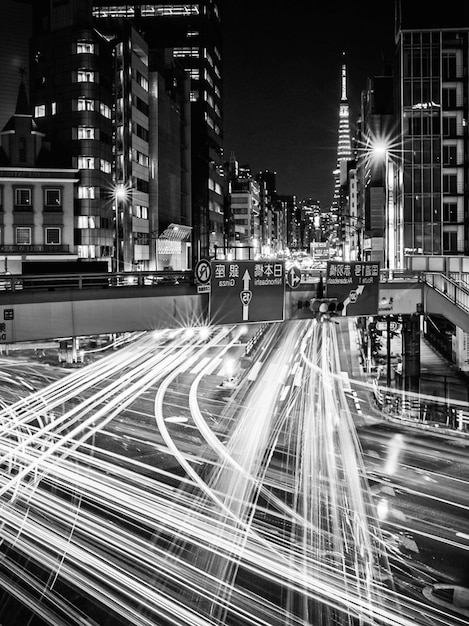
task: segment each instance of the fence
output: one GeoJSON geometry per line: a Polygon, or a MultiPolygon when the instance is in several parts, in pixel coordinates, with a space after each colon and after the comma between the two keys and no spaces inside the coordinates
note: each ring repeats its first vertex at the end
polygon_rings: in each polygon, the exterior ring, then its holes
{"type": "Polygon", "coordinates": [[[376,403],[379,408],[385,415],[415,424],[439,428],[447,428],[461,432],[469,432],[469,411],[465,409],[443,402],[428,401],[409,396],[402,392],[396,393],[379,386],[377,379],[373,380],[373,392],[376,403]]]}

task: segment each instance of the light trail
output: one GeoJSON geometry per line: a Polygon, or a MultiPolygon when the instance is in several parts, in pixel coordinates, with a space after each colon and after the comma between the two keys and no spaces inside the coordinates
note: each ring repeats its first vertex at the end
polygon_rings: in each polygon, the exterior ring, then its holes
{"type": "Polygon", "coordinates": [[[230,624],[267,626],[339,624],[442,625],[465,623],[452,615],[406,597],[389,587],[386,551],[366,482],[361,452],[340,378],[335,324],[294,324],[282,333],[273,353],[256,375],[219,413],[215,423],[205,417],[199,385],[206,378],[213,377],[215,364],[235,345],[226,341],[227,329],[215,332],[210,340],[180,334],[167,342],[163,335],[141,337],[127,347],[0,411],[0,505],[1,509],[0,584],[51,624],[95,624],[100,622],[84,614],[63,589],[74,589],[107,615],[114,615],[116,624],[195,626],[230,624]],[[150,441],[154,449],[165,453],[184,469],[184,476],[128,458],[93,444],[93,437],[116,436],[109,428],[120,415],[139,414],[139,400],[153,391],[155,416],[160,430],[150,441]],[[165,397],[181,375],[191,381],[187,391],[189,424],[167,419],[165,397]],[[201,434],[207,446],[194,449],[183,438],[189,428],[201,434]],[[287,398],[282,395],[287,375],[299,384],[292,384],[287,398]],[[188,366],[206,357],[199,372],[191,374],[188,366]],[[274,597],[263,601],[262,590],[275,589],[274,597]],[[18,578],[13,590],[7,571],[18,578]]]}

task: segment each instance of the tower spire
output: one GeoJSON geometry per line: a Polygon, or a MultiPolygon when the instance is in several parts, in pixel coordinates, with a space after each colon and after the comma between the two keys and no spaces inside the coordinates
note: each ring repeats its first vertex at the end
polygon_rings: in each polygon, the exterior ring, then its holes
{"type": "Polygon", "coordinates": [[[351,145],[350,118],[350,110],[347,95],[347,69],[345,57],[345,52],[343,52],[341,71],[341,94],[339,110],[339,126],[338,139],[337,166],[333,173],[334,177],[334,196],[332,206],[332,211],[337,212],[340,207],[340,186],[341,170],[345,165],[347,161],[351,159],[352,154],[351,145]]]}

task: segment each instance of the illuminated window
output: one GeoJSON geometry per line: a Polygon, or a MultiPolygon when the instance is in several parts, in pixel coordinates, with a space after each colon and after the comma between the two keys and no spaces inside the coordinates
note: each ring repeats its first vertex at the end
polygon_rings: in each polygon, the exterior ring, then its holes
{"type": "Polygon", "coordinates": [[[95,109],[95,104],[94,100],[85,98],[79,98],[77,102],[77,110],[80,111],[94,111],[95,109]]]}
{"type": "Polygon", "coordinates": [[[147,78],[141,74],[138,70],[136,70],[135,75],[135,79],[138,84],[147,92],[149,88],[149,84],[147,78]]]}
{"type": "Polygon", "coordinates": [[[95,50],[95,48],[94,43],[86,42],[77,42],[77,45],[76,50],[77,54],[93,54],[95,50]]]}
{"type": "Polygon", "coordinates": [[[135,205],[134,208],[134,213],[135,217],[143,219],[148,219],[148,207],[140,205],[135,205]]]}
{"type": "Polygon", "coordinates": [[[51,102],[51,115],[55,115],[57,112],[57,103],[55,102],[51,102]]]}
{"type": "Polygon", "coordinates": [[[111,119],[111,108],[107,105],[103,103],[100,103],[100,111],[101,115],[106,118],[111,119]]]}
{"type": "Polygon", "coordinates": [[[96,258],[96,246],[94,245],[78,245],[78,254],[79,258],[96,258]]]}
{"type": "Polygon", "coordinates": [[[45,241],[47,245],[60,245],[61,241],[61,229],[54,227],[47,227],[45,230],[45,241]]]}
{"type": "Polygon", "coordinates": [[[95,73],[94,71],[86,70],[78,70],[77,73],[77,82],[95,82],[95,73]]]}
{"type": "Polygon", "coordinates": [[[45,104],[41,104],[43,105],[39,105],[35,106],[34,111],[34,117],[37,118],[44,117],[46,114],[46,109],[45,104]]]}
{"type": "Polygon", "coordinates": [[[82,216],[78,216],[77,227],[80,229],[95,229],[96,227],[96,220],[95,216],[88,216],[84,215],[82,216]]]}
{"type": "Polygon", "coordinates": [[[31,227],[17,227],[15,230],[15,240],[17,245],[31,245],[31,227]]]}
{"type": "Polygon", "coordinates": [[[97,187],[83,186],[79,186],[78,189],[78,198],[81,199],[93,199],[97,197],[96,188],[97,187]]]}
{"type": "Polygon", "coordinates": [[[91,127],[86,127],[82,126],[77,128],[77,138],[80,139],[95,139],[95,128],[91,127]]]}
{"type": "Polygon", "coordinates": [[[180,47],[175,47],[173,50],[173,54],[175,58],[199,58],[200,54],[198,47],[184,46],[180,47]]]}
{"type": "Polygon", "coordinates": [[[78,169],[93,169],[95,168],[94,157],[83,156],[79,156],[78,159],[78,169]]]}
{"type": "Polygon", "coordinates": [[[110,173],[111,171],[111,163],[103,159],[100,159],[100,170],[106,173],[110,173]]]}

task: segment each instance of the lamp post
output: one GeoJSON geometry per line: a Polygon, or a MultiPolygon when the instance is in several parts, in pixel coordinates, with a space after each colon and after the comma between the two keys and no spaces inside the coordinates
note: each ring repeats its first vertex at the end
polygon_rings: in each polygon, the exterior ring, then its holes
{"type": "Polygon", "coordinates": [[[399,199],[399,190],[401,171],[400,159],[404,152],[398,142],[391,142],[389,138],[372,138],[368,147],[368,154],[372,166],[380,164],[384,167],[383,185],[384,189],[384,213],[383,217],[384,235],[383,247],[384,261],[384,267],[390,274],[397,269],[402,269],[404,260],[403,255],[403,233],[401,201],[399,199]]]}
{"type": "Polygon", "coordinates": [[[115,207],[115,271],[119,273],[121,264],[126,260],[123,257],[123,248],[124,224],[123,206],[127,203],[130,195],[131,188],[130,184],[117,183],[113,190],[113,196],[115,207]]]}

